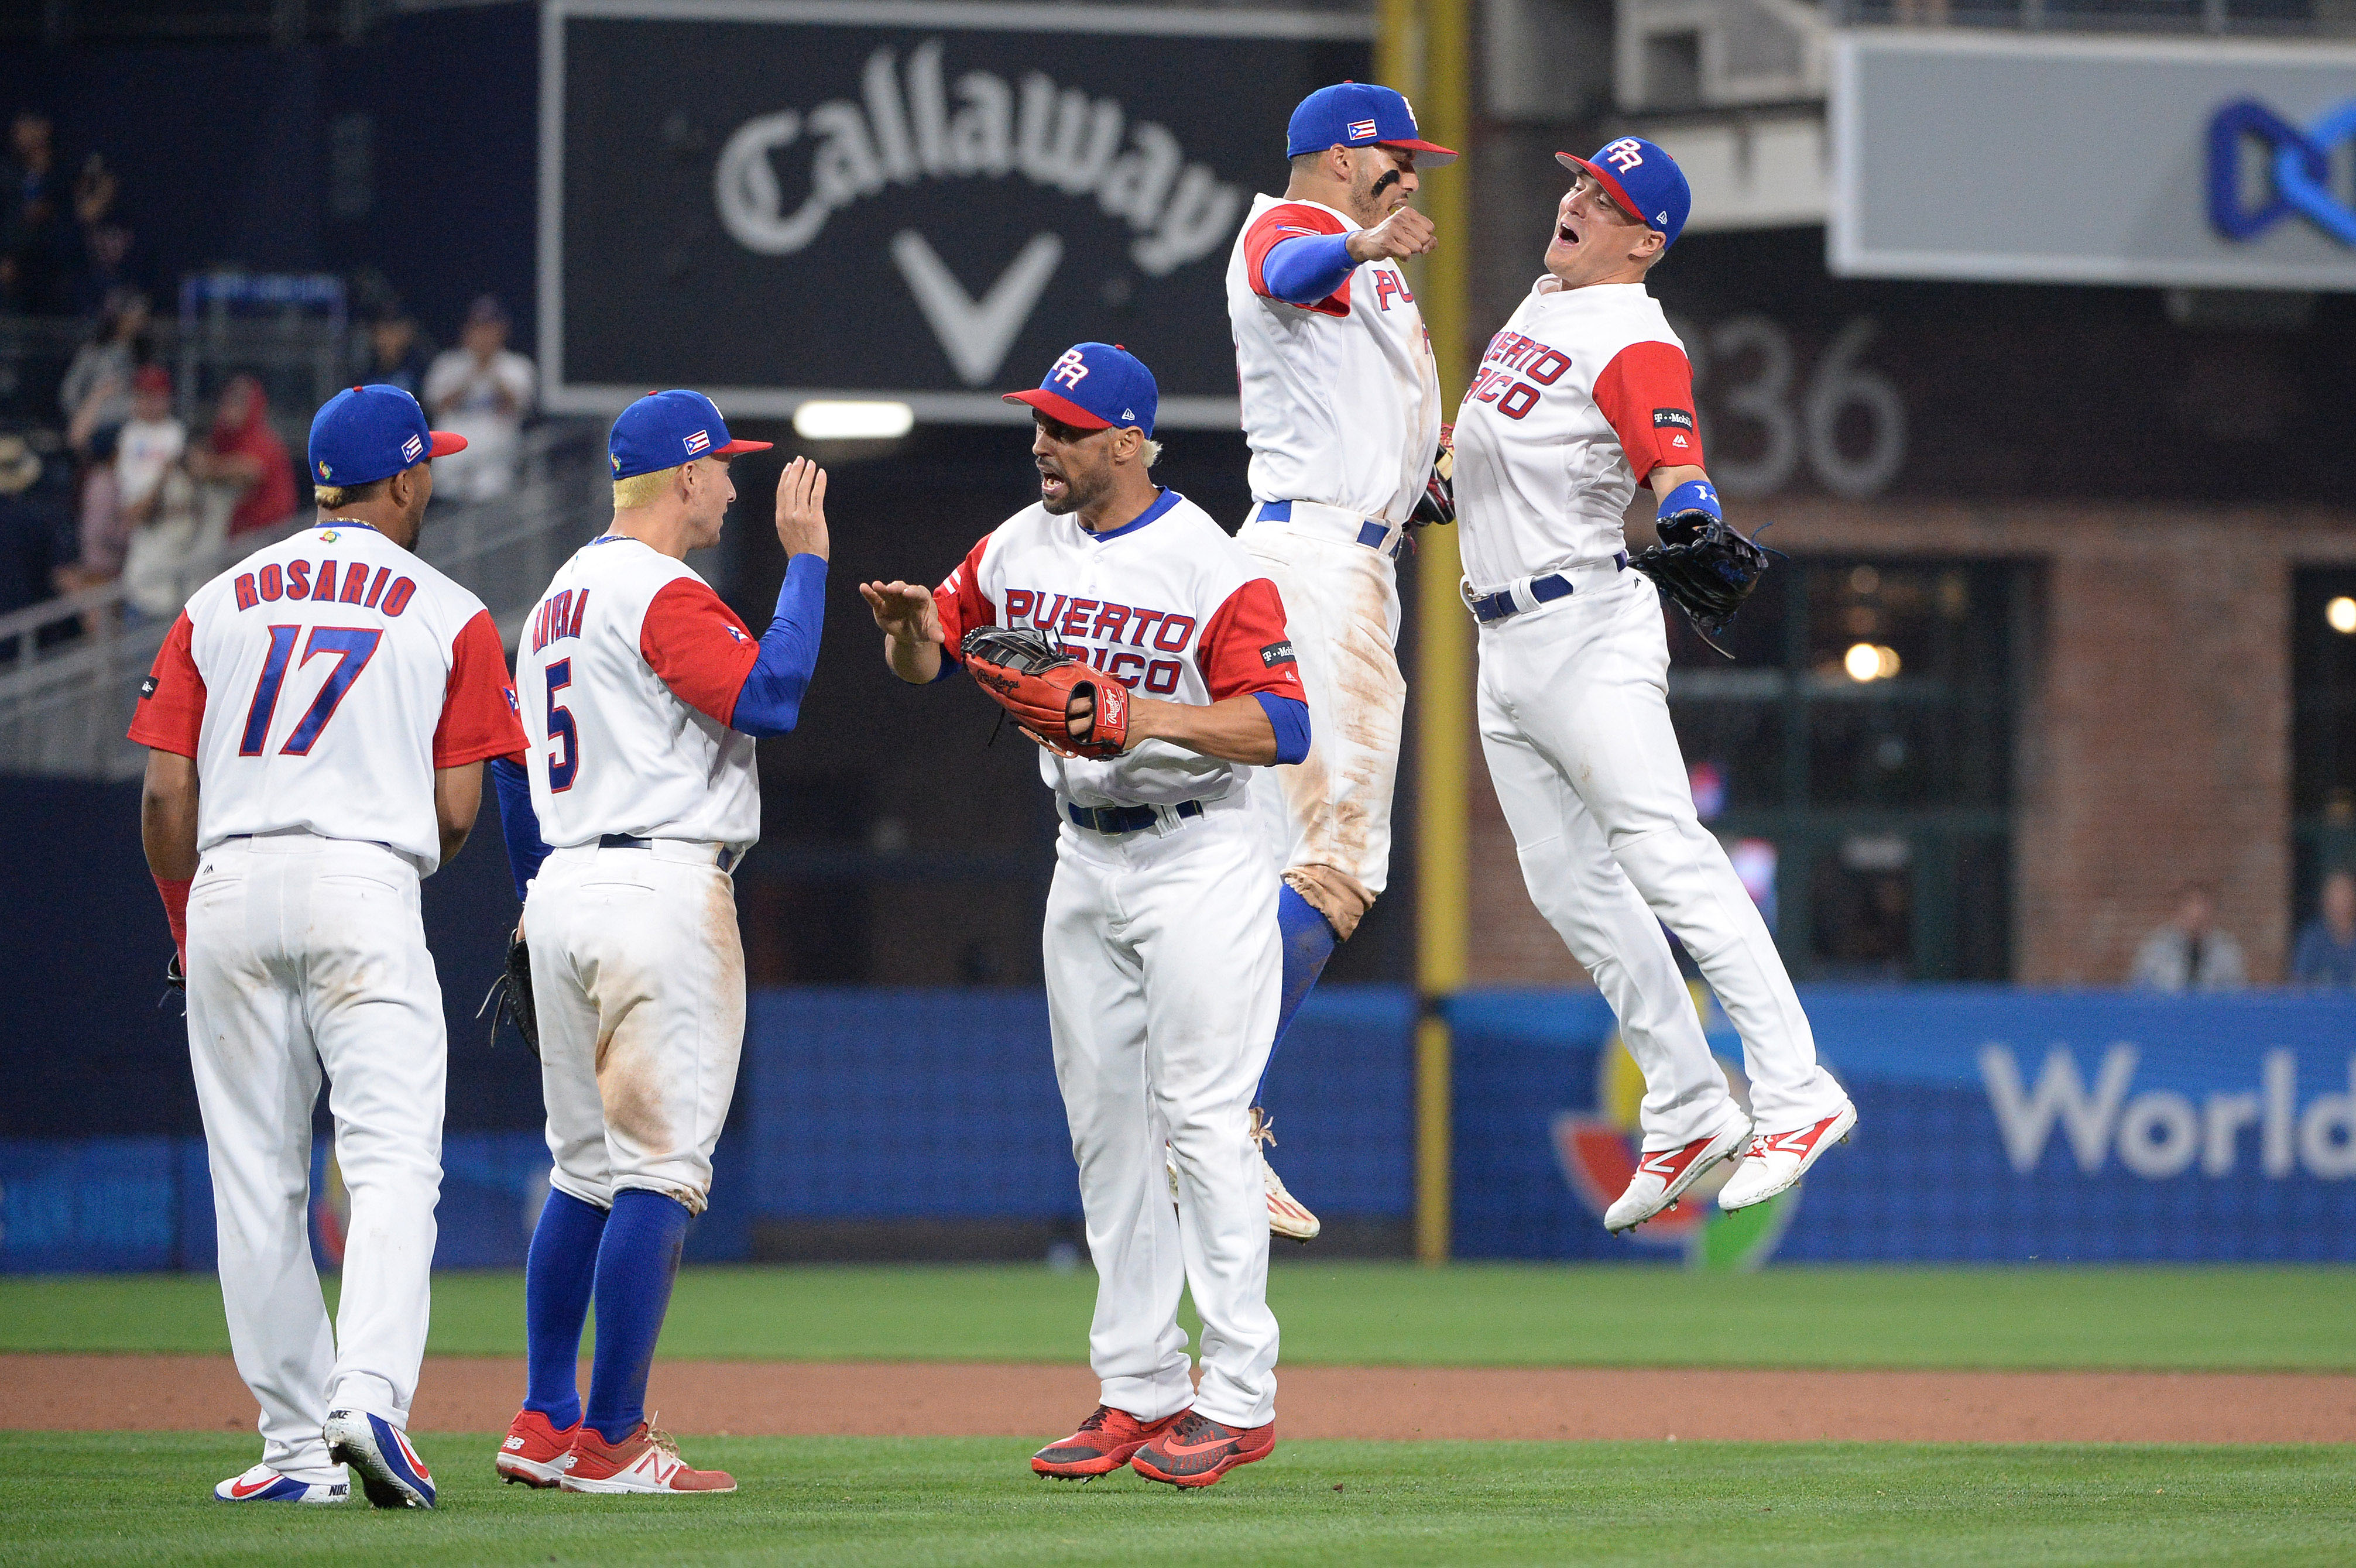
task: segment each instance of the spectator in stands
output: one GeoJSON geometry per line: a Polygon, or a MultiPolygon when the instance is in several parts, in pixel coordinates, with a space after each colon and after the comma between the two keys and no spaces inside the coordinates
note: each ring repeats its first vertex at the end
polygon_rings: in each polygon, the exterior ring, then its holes
{"type": "Polygon", "coordinates": [[[86,161],[74,187],[75,251],[70,304],[74,315],[87,316],[101,314],[113,290],[132,287],[132,232],[115,216],[120,185],[102,156],[93,153],[86,161]]]}
{"type": "Polygon", "coordinates": [[[172,385],[168,373],[159,365],[143,366],[134,377],[128,420],[116,432],[112,469],[118,507],[133,527],[145,521],[153,508],[157,489],[165,473],[181,461],[187,445],[186,428],[171,412],[172,385]]]}
{"type": "Polygon", "coordinates": [[[2174,918],[2148,935],[2137,949],[2131,979],[2136,986],[2173,993],[2240,989],[2247,983],[2244,955],[2234,937],[2216,926],[2213,899],[2207,889],[2194,884],[2182,891],[2174,918]]]}
{"type": "Polygon", "coordinates": [[[220,395],[207,442],[188,454],[187,466],[194,478],[226,489],[231,496],[227,532],[230,538],[278,527],[294,516],[298,502],[288,449],[269,424],[265,392],[259,380],[250,374],[232,378],[220,395]]]}
{"type": "Polygon", "coordinates": [[[506,348],[509,320],[498,301],[488,294],[477,298],[468,314],[460,346],[436,357],[428,375],[423,400],[437,427],[466,437],[466,451],[435,462],[435,495],[464,502],[489,500],[507,494],[514,483],[522,422],[531,409],[535,372],[531,360],[506,348]]]}
{"type": "Polygon", "coordinates": [[[12,287],[19,308],[30,314],[57,314],[64,308],[61,298],[68,229],[56,170],[52,124],[48,116],[33,109],[19,110],[11,126],[10,155],[4,172],[6,182],[5,207],[0,207],[0,248],[9,258],[12,287]]]}
{"type": "MultiPolygon", "coordinates": [[[[21,435],[0,435],[0,615],[27,608],[52,596],[49,580],[50,530],[47,520],[32,502],[30,493],[42,476],[42,461],[21,435]]],[[[13,656],[17,646],[13,643],[0,649],[0,656],[13,656]]]]}
{"type": "Polygon", "coordinates": [[[123,289],[108,296],[94,336],[77,351],[59,387],[59,402],[68,422],[69,444],[86,456],[91,434],[99,429],[119,427],[130,418],[134,376],[152,354],[148,336],[151,321],[147,298],[136,290],[123,289]]]}
{"type": "Polygon", "coordinates": [[[429,359],[412,318],[396,304],[378,315],[369,325],[370,362],[363,378],[367,383],[391,385],[420,398],[430,371],[429,359]]]}
{"type": "Polygon", "coordinates": [[[220,507],[208,510],[184,455],[161,472],[127,539],[122,579],[126,603],[142,617],[165,621],[177,614],[195,589],[216,570],[221,531],[220,507]]]}
{"type": "Polygon", "coordinates": [[[91,467],[83,483],[78,510],[79,558],[58,568],[53,578],[59,592],[70,593],[103,585],[122,575],[133,523],[122,502],[122,493],[114,461],[120,429],[102,429],[93,433],[87,450],[91,467]]]}
{"type": "Polygon", "coordinates": [[[2340,868],[2327,874],[2321,889],[2319,914],[2301,930],[2295,949],[2291,976],[2293,984],[2320,987],[2356,987],[2356,875],[2340,868]]]}

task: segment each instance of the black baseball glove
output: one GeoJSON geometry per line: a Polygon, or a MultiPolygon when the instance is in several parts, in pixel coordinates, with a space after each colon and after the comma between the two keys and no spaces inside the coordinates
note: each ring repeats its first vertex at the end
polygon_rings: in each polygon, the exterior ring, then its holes
{"type": "Polygon", "coordinates": [[[1409,521],[1413,524],[1446,524],[1454,522],[1457,516],[1452,485],[1452,424],[1442,426],[1440,445],[1428,476],[1425,493],[1415,505],[1409,521]]]}
{"type": "Polygon", "coordinates": [[[1717,642],[1770,564],[1770,551],[1733,529],[1720,518],[1697,508],[1659,520],[1660,542],[1640,553],[1629,565],[1648,576],[1685,611],[1702,640],[1728,657],[1734,656],[1717,642]]]}
{"type": "Polygon", "coordinates": [[[487,1010],[491,1012],[490,1043],[496,1046],[502,1019],[511,1017],[528,1049],[537,1060],[541,1053],[528,945],[521,934],[510,934],[503,973],[494,982],[477,1015],[479,1019],[487,1010]]]}

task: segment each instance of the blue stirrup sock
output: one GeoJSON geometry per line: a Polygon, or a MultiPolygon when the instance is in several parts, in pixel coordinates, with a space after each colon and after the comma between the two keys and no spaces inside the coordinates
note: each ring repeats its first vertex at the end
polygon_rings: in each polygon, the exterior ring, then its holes
{"type": "MultiPolygon", "coordinates": [[[[1280,888],[1277,914],[1282,945],[1281,991],[1279,1019],[1269,1060],[1272,1062],[1299,1010],[1337,945],[1336,933],[1328,920],[1287,883],[1280,888]]],[[[1265,1067],[1251,1103],[1258,1106],[1266,1078],[1265,1067]]]]}
{"type": "Polygon", "coordinates": [[[551,1189],[537,1222],[529,1250],[526,1276],[526,1311],[528,1348],[528,1391],[522,1408],[541,1413],[559,1432],[569,1429],[579,1422],[582,1410],[577,1386],[577,1364],[585,1317],[590,1304],[601,1239],[607,1222],[606,1211],[560,1190],[551,1189]]]}
{"type": "Polygon", "coordinates": [[[609,1443],[621,1442],[642,1420],[651,1363],[692,1217],[684,1205],[661,1193],[630,1188],[617,1192],[598,1249],[594,1285],[597,1332],[585,1421],[609,1443]]]}

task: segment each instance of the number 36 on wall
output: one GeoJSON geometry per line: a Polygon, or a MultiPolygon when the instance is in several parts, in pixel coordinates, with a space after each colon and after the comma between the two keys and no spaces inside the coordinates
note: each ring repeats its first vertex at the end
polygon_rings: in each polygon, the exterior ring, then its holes
{"type": "Polygon", "coordinates": [[[1880,493],[1893,481],[1905,461],[1908,421],[1901,394],[1886,377],[1857,363],[1879,331],[1868,316],[1849,319],[1819,355],[1802,389],[1794,389],[1796,357],[1789,330],[1765,316],[1744,314],[1697,330],[1690,322],[1672,322],[1692,362],[1697,393],[1715,406],[1719,423],[1706,440],[1711,477],[1726,494],[1762,496],[1789,485],[1804,456],[1818,483],[1836,495],[1858,498],[1880,493]]]}

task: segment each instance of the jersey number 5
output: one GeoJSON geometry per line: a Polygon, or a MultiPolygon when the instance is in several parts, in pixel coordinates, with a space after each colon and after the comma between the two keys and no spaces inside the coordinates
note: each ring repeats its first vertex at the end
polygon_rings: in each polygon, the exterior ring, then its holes
{"type": "MultiPolygon", "coordinates": [[[[321,626],[313,628],[300,663],[306,665],[315,653],[331,653],[338,661],[282,748],[282,754],[306,756],[378,646],[383,633],[379,629],[321,626]]],[[[301,628],[294,625],[273,625],[266,628],[272,643],[250,708],[240,747],[241,756],[262,756],[288,667],[301,628]]]]}
{"type": "Polygon", "coordinates": [[[548,695],[547,731],[551,744],[548,770],[551,793],[562,793],[572,786],[578,768],[577,729],[572,713],[556,701],[556,693],[570,685],[570,658],[552,661],[545,668],[548,695]],[[562,739],[562,755],[558,755],[557,743],[562,739]]]}

